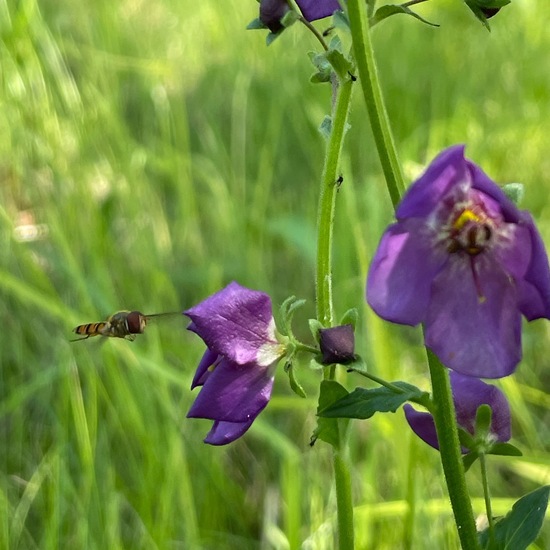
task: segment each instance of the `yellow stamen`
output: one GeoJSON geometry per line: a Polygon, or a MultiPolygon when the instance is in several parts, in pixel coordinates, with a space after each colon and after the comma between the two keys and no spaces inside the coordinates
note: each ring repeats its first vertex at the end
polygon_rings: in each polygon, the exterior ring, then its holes
{"type": "Polygon", "coordinates": [[[478,222],[482,221],[480,217],[471,210],[466,209],[458,217],[453,224],[453,229],[459,230],[463,228],[466,223],[471,221],[478,222]]]}

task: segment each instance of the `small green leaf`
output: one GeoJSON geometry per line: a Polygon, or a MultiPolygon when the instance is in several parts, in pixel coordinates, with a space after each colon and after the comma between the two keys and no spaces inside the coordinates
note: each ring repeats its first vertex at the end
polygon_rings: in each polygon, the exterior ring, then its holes
{"type": "Polygon", "coordinates": [[[415,18],[428,25],[435,27],[439,27],[439,25],[430,22],[420,16],[409,8],[403,5],[396,5],[388,4],[390,5],[385,5],[379,8],[369,20],[369,23],[371,27],[377,24],[383,20],[391,16],[399,14],[403,14],[411,16],[415,18]]]}
{"type": "Polygon", "coordinates": [[[336,49],[331,49],[326,53],[326,57],[329,62],[336,73],[341,79],[345,79],[349,74],[353,72],[354,68],[353,64],[343,53],[336,49]]]}
{"type": "Polygon", "coordinates": [[[494,544],[491,543],[488,528],[480,534],[480,543],[484,549],[499,550],[526,550],[530,544],[535,541],[542,526],[547,507],[550,490],[550,486],[544,486],[520,498],[513,506],[511,511],[502,519],[496,523],[494,531],[494,544]]]}
{"type": "Polygon", "coordinates": [[[523,454],[518,448],[511,444],[507,443],[494,443],[491,447],[487,454],[497,455],[504,456],[522,456],[523,454]]]}
{"type": "Polygon", "coordinates": [[[395,382],[392,384],[402,391],[394,391],[386,387],[371,389],[358,388],[329,406],[319,410],[319,415],[326,418],[350,418],[367,419],[373,416],[377,412],[394,412],[403,404],[407,401],[413,399],[421,399],[427,394],[418,388],[405,382],[395,382]]]}
{"type": "MultiPolygon", "coordinates": [[[[328,443],[337,449],[339,449],[344,437],[348,421],[339,419],[329,418],[318,418],[317,422],[317,426],[311,438],[310,445],[313,445],[318,438],[328,443]]],[[[320,387],[320,392],[317,412],[325,409],[335,402],[348,395],[347,390],[335,381],[327,380],[322,380],[320,387]]]]}

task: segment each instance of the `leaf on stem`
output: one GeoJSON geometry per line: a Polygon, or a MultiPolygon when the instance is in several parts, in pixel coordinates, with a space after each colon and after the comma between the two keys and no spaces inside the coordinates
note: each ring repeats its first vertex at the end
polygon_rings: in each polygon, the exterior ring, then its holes
{"type": "Polygon", "coordinates": [[[411,16],[428,25],[435,27],[439,27],[439,25],[428,21],[416,13],[406,6],[400,5],[385,5],[380,7],[369,20],[369,23],[371,27],[377,24],[383,20],[391,16],[398,14],[403,14],[411,16]]]}
{"type": "Polygon", "coordinates": [[[395,412],[401,405],[410,400],[420,400],[428,394],[414,386],[401,381],[392,383],[398,391],[385,387],[370,389],[358,388],[335,402],[324,408],[320,408],[318,413],[320,417],[329,418],[348,418],[367,419],[373,416],[377,412],[395,412]]]}
{"type": "Polygon", "coordinates": [[[494,541],[492,541],[488,529],[484,530],[480,535],[480,543],[483,549],[500,550],[526,550],[530,544],[535,541],[542,526],[547,507],[550,490],[550,486],[544,486],[522,497],[513,505],[512,509],[504,518],[497,522],[494,528],[494,541]]]}
{"type": "MultiPolygon", "coordinates": [[[[339,449],[343,440],[348,421],[332,418],[323,418],[319,417],[317,422],[317,426],[311,438],[310,445],[314,445],[318,438],[328,443],[337,449],[339,449]]],[[[347,395],[347,391],[343,386],[336,382],[331,380],[323,380],[321,383],[317,413],[320,417],[320,412],[347,395]]]]}

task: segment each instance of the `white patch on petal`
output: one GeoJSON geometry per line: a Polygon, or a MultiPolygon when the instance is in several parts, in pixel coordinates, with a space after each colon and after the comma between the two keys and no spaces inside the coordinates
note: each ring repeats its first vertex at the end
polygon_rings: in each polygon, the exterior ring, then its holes
{"type": "Polygon", "coordinates": [[[286,346],[277,340],[276,333],[276,328],[274,319],[272,317],[268,325],[266,337],[266,343],[261,346],[258,350],[256,361],[260,366],[268,366],[279,360],[286,352],[286,346]]]}

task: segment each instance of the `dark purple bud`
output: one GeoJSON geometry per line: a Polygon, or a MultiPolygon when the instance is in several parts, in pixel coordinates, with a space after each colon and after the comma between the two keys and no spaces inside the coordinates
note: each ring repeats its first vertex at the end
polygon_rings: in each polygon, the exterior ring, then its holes
{"type": "Polygon", "coordinates": [[[290,10],[290,8],[286,0],[261,0],[259,11],[259,19],[271,32],[276,33],[280,31],[284,28],[281,22],[282,17],[290,10]]]}
{"type": "Polygon", "coordinates": [[[344,364],[348,364],[352,362],[356,359],[354,352],[354,330],[352,324],[348,324],[319,330],[320,343],[320,347],[322,354],[322,360],[323,364],[327,365],[335,363],[344,364]]]}
{"type": "Polygon", "coordinates": [[[133,311],[128,313],[126,321],[127,321],[128,332],[131,334],[138,334],[143,333],[146,326],[146,318],[143,314],[138,311],[133,311]]]}

